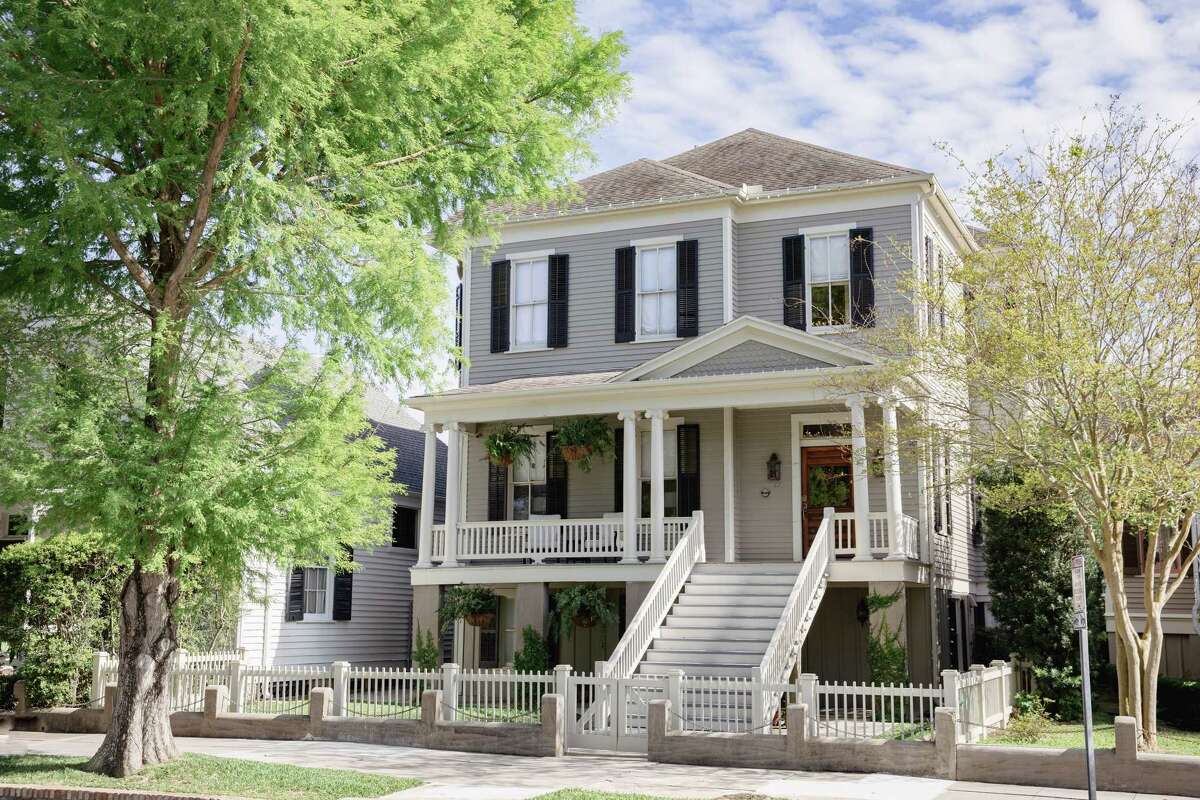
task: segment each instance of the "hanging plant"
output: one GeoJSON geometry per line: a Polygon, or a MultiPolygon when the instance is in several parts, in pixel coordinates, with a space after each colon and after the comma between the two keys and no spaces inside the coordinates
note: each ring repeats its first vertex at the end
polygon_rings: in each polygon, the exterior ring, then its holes
{"type": "Polygon", "coordinates": [[[614,438],[613,431],[603,417],[574,417],[559,424],[555,430],[555,440],[564,460],[576,463],[585,472],[590,471],[593,457],[608,458],[614,453],[614,438]]]}
{"type": "Polygon", "coordinates": [[[609,598],[607,589],[595,583],[575,585],[555,592],[555,609],[554,614],[561,635],[565,636],[572,627],[591,628],[597,625],[607,626],[618,622],[618,606],[609,598]]]}
{"type": "Polygon", "coordinates": [[[516,460],[528,460],[532,458],[535,445],[533,437],[516,426],[510,424],[506,424],[492,431],[484,440],[484,444],[489,460],[496,465],[511,466],[516,460]]]}
{"type": "Polygon", "coordinates": [[[469,624],[476,627],[483,627],[490,624],[495,616],[497,597],[493,590],[485,586],[473,585],[458,585],[448,588],[443,598],[439,613],[443,630],[458,619],[463,619],[469,624]]]}

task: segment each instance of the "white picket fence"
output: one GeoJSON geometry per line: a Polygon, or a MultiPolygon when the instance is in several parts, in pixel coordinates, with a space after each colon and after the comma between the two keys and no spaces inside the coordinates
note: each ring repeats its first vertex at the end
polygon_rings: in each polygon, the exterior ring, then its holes
{"type": "Polygon", "coordinates": [[[1012,663],[997,660],[988,665],[972,665],[968,671],[961,673],[951,670],[942,671],[943,705],[957,709],[960,729],[967,742],[974,742],[1006,727],[1012,713],[1014,697],[1018,690],[1021,670],[1012,663]]]}
{"type": "Polygon", "coordinates": [[[815,698],[809,705],[810,731],[816,736],[846,738],[932,739],[934,725],[934,710],[942,704],[942,690],[936,686],[854,683],[817,683],[814,690],[815,698]]]}

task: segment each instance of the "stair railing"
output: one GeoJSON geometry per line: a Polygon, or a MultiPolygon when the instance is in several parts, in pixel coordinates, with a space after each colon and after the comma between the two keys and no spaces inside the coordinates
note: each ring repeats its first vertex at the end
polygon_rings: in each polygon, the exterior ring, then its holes
{"type": "MultiPolygon", "coordinates": [[[[823,593],[834,552],[832,544],[834,508],[826,506],[822,521],[808,549],[805,559],[759,665],[753,676],[762,685],[777,685],[786,680],[795,663],[823,593]]],[[[756,693],[754,706],[759,725],[765,725],[774,714],[780,698],[768,695],[765,691],[756,693]]]]}
{"type": "Polygon", "coordinates": [[[703,513],[697,509],[693,514],[687,530],[662,569],[608,660],[604,662],[605,670],[603,677],[616,678],[630,677],[648,648],[687,581],[695,564],[705,561],[703,513]]]}

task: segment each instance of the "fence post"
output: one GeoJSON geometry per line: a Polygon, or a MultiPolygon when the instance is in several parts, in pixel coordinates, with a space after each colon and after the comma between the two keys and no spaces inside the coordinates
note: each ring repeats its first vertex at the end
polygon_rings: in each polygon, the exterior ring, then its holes
{"type": "Polygon", "coordinates": [[[90,704],[94,707],[102,706],[103,700],[104,688],[106,684],[106,673],[108,668],[109,654],[103,651],[97,651],[93,653],[92,677],[91,691],[89,697],[90,704]]]}
{"type": "Polygon", "coordinates": [[[241,660],[229,661],[228,668],[229,711],[233,713],[241,713],[242,709],[242,690],[241,685],[243,664],[241,660]]]}
{"type": "Polygon", "coordinates": [[[174,652],[169,671],[169,680],[173,699],[172,704],[172,709],[182,708],[191,704],[191,698],[187,697],[187,679],[180,673],[187,667],[188,652],[181,647],[174,652]]]}
{"type": "Polygon", "coordinates": [[[751,671],[751,677],[752,729],[766,724],[765,716],[766,714],[761,667],[754,667],[751,671]]]}
{"type": "Polygon", "coordinates": [[[963,713],[960,704],[960,675],[956,670],[946,669],[941,672],[942,684],[942,706],[947,708],[954,709],[960,729],[964,730],[968,722],[967,715],[963,713]]]}
{"type": "Polygon", "coordinates": [[[1000,684],[999,696],[1001,705],[1000,712],[1003,717],[999,727],[1006,728],[1008,718],[1011,712],[1013,692],[1012,685],[1013,673],[1008,663],[1002,660],[993,660],[989,665],[996,670],[1000,684]]]}
{"type": "Polygon", "coordinates": [[[813,673],[804,673],[798,676],[797,684],[800,704],[807,706],[808,712],[805,718],[807,725],[806,736],[817,736],[817,721],[819,714],[819,710],[817,706],[816,689],[819,676],[813,673]]]}
{"type": "Polygon", "coordinates": [[[971,731],[968,732],[968,741],[975,741],[983,737],[986,733],[988,721],[990,717],[988,705],[988,694],[987,687],[990,677],[985,666],[981,664],[973,664],[968,668],[975,678],[968,690],[968,703],[977,703],[978,709],[978,722],[973,728],[975,737],[971,739],[971,731]]]}
{"type": "Polygon", "coordinates": [[[348,695],[348,672],[350,668],[349,662],[337,661],[331,664],[331,669],[333,685],[332,715],[336,717],[344,716],[346,711],[348,695]]]}
{"type": "Polygon", "coordinates": [[[559,664],[554,667],[554,693],[561,695],[565,699],[567,695],[569,677],[572,670],[572,666],[567,664],[559,664]]]}
{"type": "Polygon", "coordinates": [[[458,664],[445,662],[442,666],[442,701],[445,705],[444,718],[449,721],[455,721],[457,717],[458,695],[458,679],[460,668],[458,664]]]}
{"type": "Polygon", "coordinates": [[[669,713],[666,722],[666,730],[681,730],[684,711],[682,689],[682,684],[684,673],[682,669],[672,669],[667,671],[668,681],[667,697],[670,702],[667,708],[668,712],[674,711],[674,715],[669,713]]]}

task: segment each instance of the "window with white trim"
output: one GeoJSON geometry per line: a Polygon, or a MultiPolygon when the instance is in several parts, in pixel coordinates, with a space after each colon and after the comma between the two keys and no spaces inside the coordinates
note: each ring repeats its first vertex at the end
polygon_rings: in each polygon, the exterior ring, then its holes
{"type": "Polygon", "coordinates": [[[677,329],[676,279],[677,278],[676,245],[672,243],[659,246],[637,247],[637,335],[638,339],[665,337],[675,337],[677,329]]]}
{"type": "Polygon", "coordinates": [[[331,617],[331,599],[332,593],[330,585],[332,578],[332,570],[325,567],[305,567],[304,572],[304,616],[305,620],[318,619],[326,619],[331,617]]]}
{"type": "Polygon", "coordinates": [[[850,325],[850,265],[849,236],[848,232],[823,235],[806,235],[806,269],[807,305],[809,316],[808,324],[810,329],[831,328],[850,325]]]}
{"type": "MultiPolygon", "coordinates": [[[[678,516],[678,497],[677,484],[678,462],[678,432],[674,427],[663,430],[664,517],[678,516]]],[[[641,516],[647,518],[651,516],[652,507],[651,502],[651,454],[652,430],[640,430],[639,435],[639,460],[641,499],[641,516]]]]}
{"type": "Polygon", "coordinates": [[[546,439],[544,435],[535,435],[533,439],[534,447],[531,458],[518,460],[513,464],[511,488],[511,520],[527,520],[532,515],[546,514],[546,439]]]}
{"type": "Polygon", "coordinates": [[[511,291],[511,349],[539,349],[547,346],[548,314],[548,259],[543,257],[513,261],[512,266],[511,291]]]}

